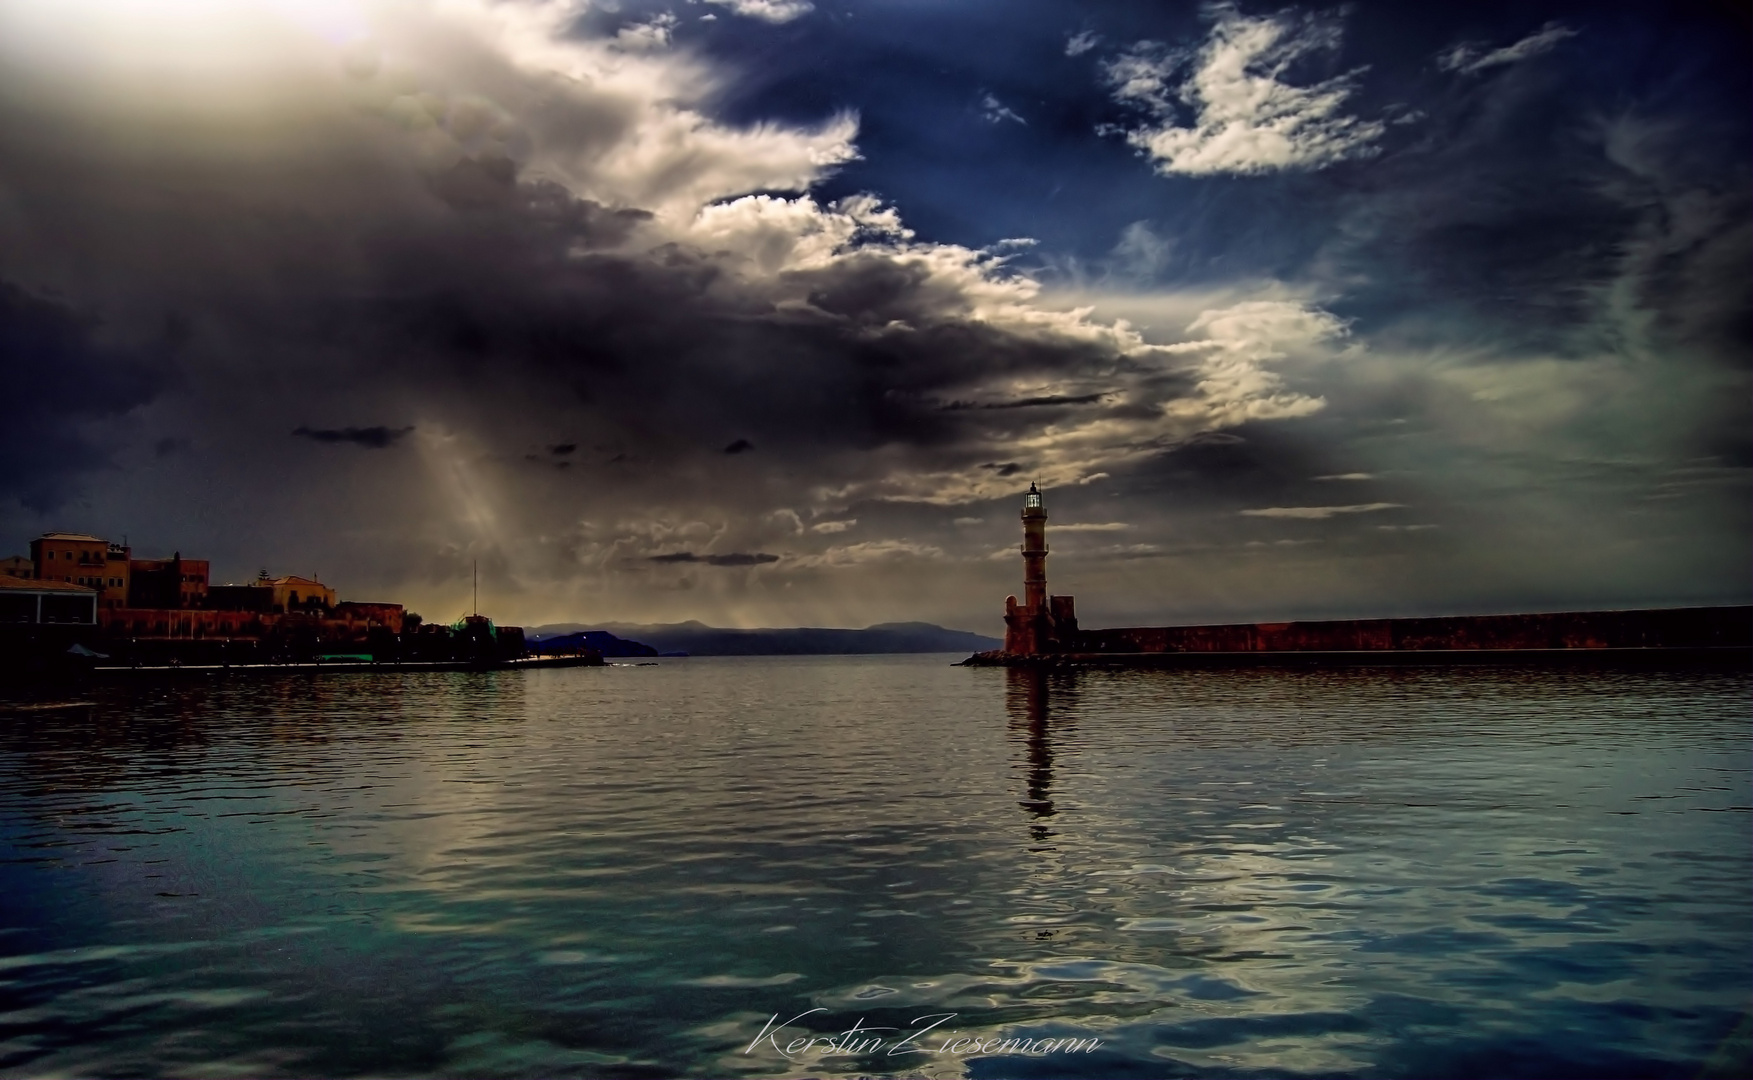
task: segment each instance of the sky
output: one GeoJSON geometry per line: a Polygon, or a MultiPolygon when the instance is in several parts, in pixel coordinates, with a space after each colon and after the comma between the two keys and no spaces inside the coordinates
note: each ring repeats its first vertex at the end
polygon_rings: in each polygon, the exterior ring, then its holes
{"type": "Polygon", "coordinates": [[[1050,590],[1075,596],[1084,626],[1747,603],[1753,590],[1753,214],[1750,31],[1744,6],[1727,3],[1329,5],[859,0],[0,0],[0,547],[58,529],[128,540],[138,556],[209,557],[215,582],[294,572],[446,621],[466,612],[477,565],[483,611],[506,623],[701,621],[720,626],[854,626],[915,619],[996,634],[1006,593],[1021,592],[1020,498],[1032,481],[1047,494],[1050,590]]]}

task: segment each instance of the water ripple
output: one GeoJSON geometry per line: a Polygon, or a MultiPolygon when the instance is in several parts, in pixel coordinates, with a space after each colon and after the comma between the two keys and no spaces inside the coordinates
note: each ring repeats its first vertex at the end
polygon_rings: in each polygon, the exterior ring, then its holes
{"type": "Polygon", "coordinates": [[[6,1075],[92,1074],[721,1076],[914,1075],[1644,1076],[1734,1074],[1746,1060],[1749,930],[1747,674],[1692,670],[1392,669],[1024,674],[954,669],[942,657],[713,659],[557,672],[312,675],[97,685],[77,707],[21,714],[0,730],[0,1065],[6,1075]]]}

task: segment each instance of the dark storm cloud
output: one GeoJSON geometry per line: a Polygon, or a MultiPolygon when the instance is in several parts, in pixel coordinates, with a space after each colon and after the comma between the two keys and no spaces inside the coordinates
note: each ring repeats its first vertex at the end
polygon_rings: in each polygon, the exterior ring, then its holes
{"type": "MultiPolygon", "coordinates": [[[[1596,453],[1606,457],[1630,447],[1691,458],[1747,438],[1745,409],[1728,407],[1708,389],[1753,354],[1753,158],[1744,118],[1728,108],[1714,87],[1736,65],[1721,44],[1701,40],[1645,94],[1626,101],[1623,72],[1634,56],[1652,49],[1620,26],[1584,23],[1577,40],[1591,43],[1499,61],[1470,75],[1452,75],[1421,102],[1424,115],[1402,134],[1418,136],[1334,193],[1336,214],[1347,226],[1324,243],[1318,256],[1325,270],[1352,282],[1334,308],[1385,348],[1468,348],[1493,361],[1595,360],[1613,355],[1642,369],[1652,395],[1692,400],[1684,418],[1655,409],[1600,422],[1596,453]]],[[[1681,40],[1704,30],[1682,21],[1673,30],[1681,40]]]]}
{"type": "MultiPolygon", "coordinates": [[[[1333,192],[1349,229],[1327,241],[1322,255],[1368,283],[1348,296],[1343,309],[1381,325],[1409,314],[1432,326],[1471,326],[1520,351],[1586,351],[1601,346],[1598,332],[1614,314],[1605,307],[1619,282],[1618,301],[1650,313],[1673,331],[1716,338],[1710,349],[1738,348],[1752,275],[1719,253],[1747,231],[1746,164],[1697,145],[1701,131],[1624,112],[1612,117],[1580,108],[1574,100],[1576,78],[1561,79],[1551,72],[1510,72],[1487,84],[1465,83],[1428,102],[1422,140],[1381,161],[1361,189],[1333,192]]],[[[1555,55],[1532,62],[1550,66],[1587,61],[1555,55]]]]}
{"type": "MultiPolygon", "coordinates": [[[[1556,574],[1596,558],[1593,582],[1701,594],[1746,527],[1729,513],[1727,466],[1747,462],[1746,134],[1713,121],[1735,63],[1680,74],[1678,97],[1622,89],[1610,69],[1661,70],[1634,40],[1579,23],[1575,42],[1461,73],[1432,59],[1465,40],[1492,56],[1545,24],[1458,28],[1458,14],[1386,33],[1389,7],[1348,9],[1331,73],[1358,72],[1348,111],[1387,124],[1374,157],[1290,176],[1162,177],[1096,126],[1119,118],[1100,68],[1142,39],[1197,49],[1210,28],[1197,9],[1114,3],[1089,10],[901,5],[861,13],[858,34],[825,17],[773,27],[740,18],[673,28],[698,56],[622,50],[578,61],[593,79],[461,50],[432,62],[445,77],[361,78],[283,105],[288,116],[184,138],[175,123],[77,116],[83,105],[0,78],[0,274],[53,284],[73,301],[5,300],[7,320],[65,327],[99,392],[0,408],[45,432],[30,472],[61,497],[103,470],[141,412],[131,469],[99,513],[162,515],[164,526],[315,551],[391,592],[453,582],[474,560],[518,602],[626,613],[761,618],[740,605],[865,601],[990,613],[1013,577],[1015,486],[1042,479],[1056,518],[1087,526],[1054,542],[1086,594],[1217,611],[1259,598],[1444,594],[1531,595],[1524,551],[1662,550],[1649,536],[1707,537],[1682,553],[1548,560],[1556,574]],[[1102,289],[1142,294],[1151,350],[1104,314],[1102,289]],[[857,110],[859,160],[824,136],[782,131],[857,110]],[[154,335],[165,310],[189,310],[192,332],[174,370],[154,335]],[[297,429],[300,438],[395,453],[287,453],[259,434],[297,429]],[[1049,282],[1094,283],[1091,319],[1066,313],[1086,298],[1025,287],[1028,268],[1049,282]],[[966,107],[984,92],[1029,119],[993,126],[966,107]],[[193,453],[152,454],[163,433],[189,434],[193,453]],[[689,573],[688,565],[773,568],[756,574],[689,573]],[[352,416],[406,426],[313,427],[352,416]],[[100,310],[113,319],[100,334],[74,313],[100,310]]],[[[629,4],[612,32],[652,23],[629,4]]]]}
{"type": "MultiPolygon", "coordinates": [[[[737,257],[681,241],[636,256],[616,249],[652,214],[639,208],[611,208],[523,174],[505,154],[478,153],[428,175],[423,185],[447,212],[374,212],[351,245],[359,270],[346,287],[325,291],[316,280],[276,297],[264,323],[309,350],[352,356],[352,391],[385,399],[397,384],[419,385],[428,409],[455,422],[508,432],[518,409],[534,408],[548,420],[599,418],[622,441],[658,467],[685,459],[702,437],[726,449],[742,444],[809,450],[830,482],[852,482],[893,463],[859,459],[882,449],[909,457],[919,468],[962,469],[978,465],[993,440],[1026,436],[1041,423],[1028,414],[1087,409],[1145,421],[1155,414],[1157,402],[1077,386],[1009,397],[967,397],[954,391],[997,379],[1035,385],[1095,380],[1123,363],[1110,347],[1046,336],[1027,336],[972,316],[966,298],[935,279],[925,264],[880,253],[853,254],[820,266],[783,271],[780,284],[803,302],[780,307],[771,291],[739,282],[737,257]]],[[[1504,185],[1504,146],[1473,155],[1488,179],[1467,195],[1445,180],[1489,140],[1414,161],[1410,151],[1387,154],[1378,165],[1405,178],[1357,211],[1348,247],[1315,243],[1360,272],[1366,284],[1344,298],[1345,311],[1379,322],[1376,312],[1467,305],[1457,319],[1489,319],[1527,335],[1576,324],[1612,273],[1612,253],[1590,243],[1630,220],[1623,208],[1588,194],[1586,177],[1541,192],[1532,175],[1526,184],[1504,185]]],[[[300,261],[293,243],[263,249],[263,259],[300,261]]],[[[1171,387],[1172,376],[1150,376],[1171,397],[1190,385],[1171,387]]],[[[1063,56],[1061,30],[1047,44],[1063,56]]]]}
{"type": "MultiPolygon", "coordinates": [[[[634,522],[652,512],[756,517],[900,472],[957,475],[982,461],[991,443],[1037,427],[1025,414],[1055,405],[1093,410],[1101,393],[980,394],[1005,406],[977,418],[938,409],[995,378],[1034,387],[1097,376],[1112,385],[1123,357],[1111,339],[1006,323],[974,310],[968,290],[991,287],[983,271],[872,249],[762,277],[750,274],[742,248],[682,238],[642,248],[625,244],[653,215],[573,196],[550,181],[527,179],[507,159],[487,157],[409,178],[399,164],[315,161],[310,190],[257,190],[258,176],[167,176],[150,220],[101,187],[88,194],[107,229],[84,240],[98,250],[142,251],[146,236],[180,230],[183,240],[162,255],[176,274],[130,278],[125,288],[148,297],[166,281],[204,296],[201,386],[214,388],[187,403],[201,425],[268,427],[295,408],[284,429],[313,441],[375,449],[419,445],[423,459],[463,435],[480,462],[525,458],[529,429],[592,430],[614,467],[541,470],[550,479],[589,477],[583,501],[530,487],[534,475],[478,482],[518,506],[504,513],[528,533],[565,536],[581,512],[634,522]],[[415,412],[404,425],[319,426],[304,419],[315,409],[415,412]],[[252,206],[289,200],[331,209],[331,220],[259,213],[252,206]],[[739,483],[721,484],[702,455],[739,463],[739,483]],[[215,205],[201,193],[212,185],[233,189],[233,199],[215,205]],[[283,397],[257,392],[251,384],[298,388],[283,397]],[[223,239],[251,232],[250,246],[223,239]],[[257,289],[263,276],[285,286],[257,289]]],[[[20,176],[59,175],[72,167],[48,148],[32,147],[20,176]]],[[[274,467],[240,447],[226,459],[239,470],[274,467]]],[[[46,182],[32,194],[53,209],[65,185],[46,182]]],[[[768,542],[756,529],[742,544],[768,542]]]]}
{"type": "Polygon", "coordinates": [[[697,563],[722,567],[742,567],[775,563],[781,559],[779,555],[758,552],[750,553],[699,554],[688,552],[677,552],[646,557],[651,562],[668,564],[697,563]]]}
{"type": "Polygon", "coordinates": [[[367,427],[347,427],[335,429],[314,429],[304,425],[292,431],[291,435],[325,443],[348,443],[371,449],[382,449],[390,447],[416,429],[413,425],[400,428],[391,428],[380,424],[367,427]]]}
{"type": "Polygon", "coordinates": [[[953,401],[939,407],[945,410],[954,411],[973,409],[1011,409],[1090,404],[1102,401],[1111,396],[1103,391],[1079,395],[1046,395],[996,402],[953,401]]]}
{"type": "MultiPolygon", "coordinates": [[[[1297,425],[1249,424],[1227,432],[1206,432],[1163,446],[1159,453],[1136,466],[1128,475],[1129,487],[1144,497],[1162,499],[1178,507],[1228,515],[1250,507],[1292,505],[1306,500],[1333,502],[1331,484],[1314,483],[1326,471],[1322,464],[1342,460],[1342,440],[1322,429],[1320,420],[1297,425]]],[[[1351,492],[1372,492],[1389,488],[1360,482],[1351,492]]]]}
{"type": "Polygon", "coordinates": [[[564,233],[572,242],[592,247],[614,246],[624,240],[639,223],[652,219],[650,211],[634,208],[611,209],[591,200],[573,198],[561,185],[551,182],[519,182],[519,166],[507,157],[492,155],[465,157],[430,180],[433,192],[454,209],[477,218],[529,210],[528,222],[548,231],[564,233]]]}
{"type": "Polygon", "coordinates": [[[33,510],[46,513],[59,507],[79,493],[81,475],[110,466],[117,431],[92,425],[116,422],[156,398],[175,383],[177,371],[171,359],[176,344],[186,333],[175,321],[155,340],[142,344],[107,339],[102,322],[64,302],[31,293],[9,282],[0,282],[0,420],[0,496],[11,496],[33,510]]]}
{"type": "MultiPolygon", "coordinates": [[[[1036,373],[1042,380],[1109,368],[1119,359],[1110,345],[1016,332],[972,316],[965,298],[918,266],[876,253],[850,255],[825,267],[786,271],[777,286],[807,301],[780,309],[765,291],[738,281],[728,258],[676,243],[643,258],[589,250],[601,240],[599,215],[577,212],[565,201],[540,192],[511,199],[489,219],[461,215],[428,233],[380,238],[371,252],[398,286],[394,295],[362,302],[319,299],[324,342],[343,343],[391,360],[362,370],[363,377],[420,378],[430,397],[444,396],[457,411],[488,415],[527,385],[549,388],[541,408],[556,419],[590,417],[649,458],[667,462],[692,452],[698,432],[722,432],[724,455],[742,455],[756,446],[805,448],[831,468],[836,459],[858,480],[884,465],[844,457],[884,446],[916,447],[954,467],[970,430],[967,421],[936,408],[945,391],[993,378],[1036,373]]],[[[1104,395],[1041,395],[1000,405],[1086,405],[1104,395]]],[[[1020,433],[1033,423],[1020,417],[1008,426],[1020,433]]]]}

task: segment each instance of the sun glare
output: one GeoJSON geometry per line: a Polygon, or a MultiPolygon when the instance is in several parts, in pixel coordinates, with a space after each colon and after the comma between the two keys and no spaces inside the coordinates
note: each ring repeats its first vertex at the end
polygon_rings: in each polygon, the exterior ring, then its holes
{"type": "Polygon", "coordinates": [[[345,46],[368,36],[371,26],[362,5],[345,0],[14,0],[0,4],[0,49],[13,61],[70,74],[121,74],[216,78],[246,77],[298,46],[345,46]]]}

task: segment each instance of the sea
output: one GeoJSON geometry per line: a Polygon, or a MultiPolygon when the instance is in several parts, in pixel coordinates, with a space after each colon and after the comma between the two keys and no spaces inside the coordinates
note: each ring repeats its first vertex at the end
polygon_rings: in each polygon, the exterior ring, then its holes
{"type": "Polygon", "coordinates": [[[678,659],[530,672],[121,675],[0,703],[0,1075],[139,1077],[1746,1077],[1753,991],[1753,840],[1749,826],[1753,674],[1731,668],[1574,666],[1281,668],[1032,672],[954,667],[955,655],[678,659]]]}

